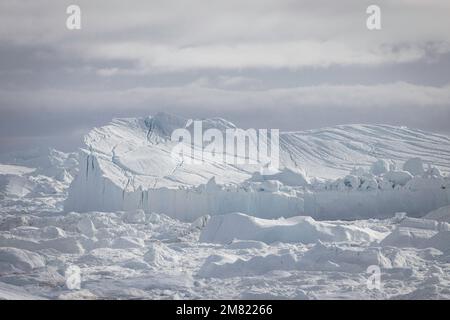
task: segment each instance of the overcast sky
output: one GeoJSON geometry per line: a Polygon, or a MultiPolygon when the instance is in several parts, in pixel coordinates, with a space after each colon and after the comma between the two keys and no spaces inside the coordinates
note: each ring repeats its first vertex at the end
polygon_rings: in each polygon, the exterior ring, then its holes
{"type": "Polygon", "coordinates": [[[389,123],[438,132],[450,132],[450,1],[397,0],[387,1],[342,0],[338,1],[262,0],[186,0],[170,1],[58,0],[50,1],[0,0],[0,151],[39,145],[50,145],[67,150],[75,147],[83,134],[93,126],[105,124],[114,117],[144,116],[163,111],[190,117],[223,117],[243,127],[301,130],[346,123],[389,123]],[[371,3],[381,7],[382,30],[370,31],[366,28],[366,9],[371,3]],[[66,9],[71,3],[81,6],[81,30],[67,30],[66,25],[66,9]]]}

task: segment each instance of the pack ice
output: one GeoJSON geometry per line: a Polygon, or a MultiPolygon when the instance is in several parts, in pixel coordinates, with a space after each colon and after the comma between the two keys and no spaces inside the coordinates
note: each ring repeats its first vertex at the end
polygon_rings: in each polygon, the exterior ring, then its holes
{"type": "MultiPolygon", "coordinates": [[[[448,136],[401,127],[382,125],[346,125],[301,132],[281,132],[280,137],[280,167],[278,171],[247,165],[206,162],[200,165],[173,161],[171,151],[174,144],[169,137],[175,128],[192,129],[193,120],[165,114],[158,114],[151,117],[113,120],[109,125],[89,131],[78,153],[65,153],[50,149],[0,155],[0,299],[345,299],[450,299],[450,182],[450,140],[448,136]],[[380,283],[368,285],[374,266],[380,273],[380,283]]],[[[203,119],[204,128],[215,128],[221,131],[236,127],[224,119],[203,119]]]]}

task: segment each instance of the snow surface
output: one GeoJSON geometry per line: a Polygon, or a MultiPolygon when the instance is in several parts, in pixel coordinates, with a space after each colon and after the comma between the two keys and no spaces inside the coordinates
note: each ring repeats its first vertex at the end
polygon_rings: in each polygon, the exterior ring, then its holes
{"type": "MultiPolygon", "coordinates": [[[[94,129],[85,137],[86,144],[79,154],[40,149],[0,156],[0,299],[295,299],[450,299],[450,180],[450,139],[445,136],[411,129],[380,125],[350,125],[303,132],[281,133],[281,167],[279,172],[263,175],[252,167],[221,164],[189,165],[172,164],[168,137],[174,128],[190,127],[191,120],[160,114],[142,119],[119,119],[104,127],[94,129]],[[381,272],[381,287],[373,290],[367,286],[370,266],[377,266],[381,272]],[[74,288],[67,277],[69,269],[80,270],[80,289],[74,288]]],[[[204,126],[224,130],[235,126],[222,119],[207,119],[204,126]]]]}

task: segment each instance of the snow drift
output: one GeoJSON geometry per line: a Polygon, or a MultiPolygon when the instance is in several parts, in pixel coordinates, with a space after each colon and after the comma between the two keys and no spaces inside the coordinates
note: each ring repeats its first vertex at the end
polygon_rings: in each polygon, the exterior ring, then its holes
{"type": "Polygon", "coordinates": [[[351,226],[335,224],[324,222],[317,222],[313,218],[305,216],[294,217],[287,219],[270,220],[257,218],[240,213],[233,213],[223,215],[213,216],[203,230],[200,236],[200,241],[206,242],[225,243],[231,243],[234,239],[245,240],[254,240],[264,242],[268,244],[279,241],[279,242],[302,243],[306,244],[321,241],[331,241],[340,242],[342,241],[369,242],[382,239],[385,235],[377,231],[351,226]]]}

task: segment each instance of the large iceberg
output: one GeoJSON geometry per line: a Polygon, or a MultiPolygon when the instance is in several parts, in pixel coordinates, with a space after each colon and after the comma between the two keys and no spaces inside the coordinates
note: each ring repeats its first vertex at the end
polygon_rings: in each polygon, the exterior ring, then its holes
{"type": "MultiPolygon", "coordinates": [[[[171,131],[181,128],[192,131],[194,120],[160,113],[153,117],[118,119],[103,127],[93,129],[84,139],[85,145],[80,152],[78,174],[70,186],[68,198],[65,203],[65,211],[130,211],[141,209],[148,213],[157,212],[187,221],[192,221],[205,214],[213,215],[234,212],[241,212],[264,218],[288,217],[306,214],[317,219],[345,219],[379,217],[387,217],[396,212],[405,212],[413,216],[420,216],[450,203],[450,180],[445,176],[450,170],[450,145],[448,137],[405,128],[382,125],[346,125],[301,132],[280,132],[279,170],[266,172],[258,165],[238,165],[205,160],[200,164],[183,162],[173,158],[172,150],[176,142],[170,140],[171,131]],[[421,156],[421,162],[429,165],[430,169],[421,173],[395,170],[397,164],[411,171],[420,160],[407,160],[421,156]]],[[[203,119],[203,129],[215,128],[221,132],[237,126],[223,119],[203,119]]]]}

